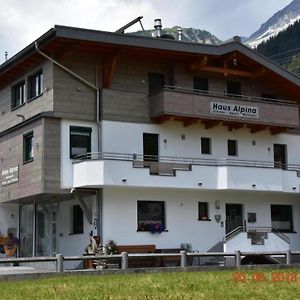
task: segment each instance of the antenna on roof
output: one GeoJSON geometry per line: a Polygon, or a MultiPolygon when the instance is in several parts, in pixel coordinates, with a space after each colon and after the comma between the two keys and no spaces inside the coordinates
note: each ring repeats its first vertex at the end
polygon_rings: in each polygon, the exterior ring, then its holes
{"type": "Polygon", "coordinates": [[[125,30],[127,29],[136,23],[139,22],[141,26],[143,31],[145,31],[141,22],[141,20],[143,17],[144,16],[140,16],[136,18],[122,27],[115,31],[115,33],[124,34],[125,30]]]}
{"type": "Polygon", "coordinates": [[[4,54],[5,56],[5,61],[7,61],[8,57],[8,52],[6,50],[4,54]]]}

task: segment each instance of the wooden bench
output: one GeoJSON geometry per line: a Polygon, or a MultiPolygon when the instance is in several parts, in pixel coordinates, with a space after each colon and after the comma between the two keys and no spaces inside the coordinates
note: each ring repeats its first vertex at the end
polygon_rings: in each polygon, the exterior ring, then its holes
{"type": "MultiPolygon", "coordinates": [[[[180,256],[176,257],[169,256],[171,257],[165,257],[161,258],[160,262],[160,266],[162,267],[171,266],[180,266],[180,256]]],[[[181,250],[186,250],[182,248],[165,248],[163,249],[157,249],[156,253],[180,253],[181,250]]]]}
{"type": "MultiPolygon", "coordinates": [[[[155,253],[156,251],[156,246],[154,245],[148,244],[150,245],[119,245],[116,247],[118,255],[119,254],[123,253],[121,252],[134,253],[155,253]]],[[[138,257],[134,258],[129,258],[128,261],[128,266],[129,268],[148,267],[154,267],[156,264],[156,258],[151,258],[143,257],[139,258],[138,257]]]]}

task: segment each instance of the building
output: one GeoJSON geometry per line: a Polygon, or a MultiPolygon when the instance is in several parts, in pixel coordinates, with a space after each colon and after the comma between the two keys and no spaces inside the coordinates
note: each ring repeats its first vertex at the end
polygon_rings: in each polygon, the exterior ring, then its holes
{"type": "Polygon", "coordinates": [[[183,243],[191,243],[193,248],[201,251],[245,249],[250,251],[265,250],[300,249],[300,188],[299,124],[300,80],[291,74],[242,44],[237,38],[218,46],[188,43],[172,39],[144,37],[61,26],[56,26],[0,66],[0,150],[2,177],[0,192],[0,229],[3,234],[9,228],[15,228],[20,239],[20,256],[46,256],[61,253],[65,255],[81,255],[91,235],[100,234],[103,244],[112,239],[118,244],[155,244],[157,248],[178,248],[183,243]]]}

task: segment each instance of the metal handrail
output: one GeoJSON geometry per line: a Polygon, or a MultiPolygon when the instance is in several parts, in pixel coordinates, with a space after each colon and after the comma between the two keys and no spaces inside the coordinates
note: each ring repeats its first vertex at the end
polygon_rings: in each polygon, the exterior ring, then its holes
{"type": "Polygon", "coordinates": [[[283,166],[280,162],[262,161],[257,161],[243,160],[223,158],[215,159],[210,159],[182,157],[160,156],[143,155],[134,153],[124,153],[102,152],[92,152],[77,156],[73,159],[73,163],[77,163],[88,160],[109,160],[132,161],[150,161],[160,163],[173,163],[195,165],[218,166],[234,166],[245,167],[274,168],[278,168],[285,167],[282,169],[289,170],[300,171],[300,165],[288,164],[283,166]]]}
{"type": "Polygon", "coordinates": [[[224,242],[226,242],[231,239],[238,235],[241,232],[250,232],[269,233],[273,233],[281,239],[285,241],[286,243],[290,244],[290,240],[289,237],[284,234],[276,229],[271,227],[250,227],[238,226],[233,230],[225,235],[224,240],[224,242]]]}
{"type": "Polygon", "coordinates": [[[165,85],[165,86],[160,89],[157,90],[152,93],[151,96],[161,92],[162,91],[172,91],[192,94],[196,94],[205,96],[220,97],[230,99],[242,100],[247,101],[256,102],[269,103],[267,104],[274,103],[281,105],[286,105],[299,106],[296,101],[281,99],[277,99],[260,97],[240,94],[231,94],[224,91],[219,91],[203,90],[184,88],[176,86],[165,85]]]}

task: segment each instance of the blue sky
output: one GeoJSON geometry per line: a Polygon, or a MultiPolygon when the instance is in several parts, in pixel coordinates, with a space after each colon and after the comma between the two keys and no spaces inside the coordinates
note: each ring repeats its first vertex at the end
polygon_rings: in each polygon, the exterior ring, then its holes
{"type": "MultiPolygon", "coordinates": [[[[113,31],[117,29],[138,16],[144,16],[142,22],[146,29],[152,28],[154,19],[161,18],[164,27],[178,25],[184,27],[192,27],[207,30],[222,40],[225,40],[235,35],[248,36],[258,29],[262,23],[272,16],[276,12],[289,4],[292,0],[176,0],[162,0],[158,1],[148,0],[33,0],[0,0],[0,63],[4,62],[4,52],[7,51],[10,57],[22,49],[56,24],[95,29],[113,31]]],[[[138,30],[141,28],[137,25],[131,30],[138,30]]]]}

